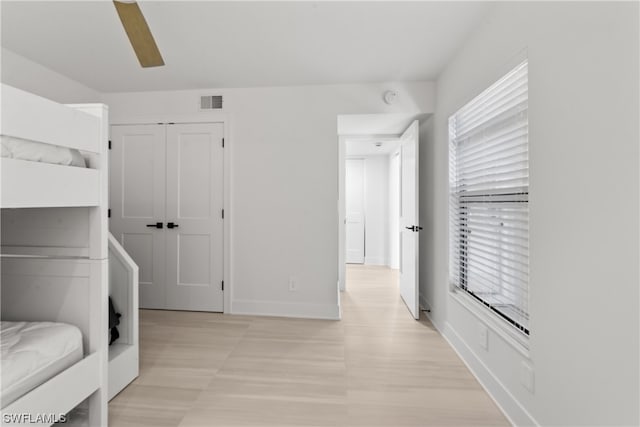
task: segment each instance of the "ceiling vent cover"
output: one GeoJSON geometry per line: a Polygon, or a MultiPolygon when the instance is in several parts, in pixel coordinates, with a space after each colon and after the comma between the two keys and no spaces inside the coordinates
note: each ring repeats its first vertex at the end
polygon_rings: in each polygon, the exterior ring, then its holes
{"type": "Polygon", "coordinates": [[[222,110],[223,106],[223,95],[210,95],[208,96],[201,96],[200,101],[200,110],[222,110]]]}

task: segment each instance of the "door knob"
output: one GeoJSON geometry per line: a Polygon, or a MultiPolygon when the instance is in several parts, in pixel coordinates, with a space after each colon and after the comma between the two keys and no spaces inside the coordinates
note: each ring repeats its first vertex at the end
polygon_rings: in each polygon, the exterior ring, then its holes
{"type": "Polygon", "coordinates": [[[406,226],[405,228],[412,231],[416,231],[415,226],[406,226]]]}
{"type": "Polygon", "coordinates": [[[162,222],[158,222],[154,224],[147,224],[146,226],[150,228],[156,228],[161,229],[163,228],[163,224],[162,222]]]}
{"type": "Polygon", "coordinates": [[[179,225],[172,222],[168,222],[167,224],[167,228],[171,229],[176,228],[180,227],[179,226],[179,225]]]}

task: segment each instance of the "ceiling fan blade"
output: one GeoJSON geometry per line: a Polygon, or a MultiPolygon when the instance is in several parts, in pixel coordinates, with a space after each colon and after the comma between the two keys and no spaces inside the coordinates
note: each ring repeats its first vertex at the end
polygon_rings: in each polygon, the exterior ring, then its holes
{"type": "Polygon", "coordinates": [[[132,46],[142,67],[150,67],[163,66],[164,62],[145,19],[137,3],[133,2],[114,1],[113,2],[116,8],[117,12],[132,46]]]}

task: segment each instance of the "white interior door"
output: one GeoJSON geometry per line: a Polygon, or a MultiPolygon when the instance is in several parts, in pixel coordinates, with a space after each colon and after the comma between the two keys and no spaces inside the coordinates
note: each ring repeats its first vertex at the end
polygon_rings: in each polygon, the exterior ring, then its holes
{"type": "Polygon", "coordinates": [[[419,299],[418,268],[419,243],[418,232],[420,228],[418,222],[418,171],[419,125],[418,121],[414,121],[403,134],[401,140],[401,172],[400,176],[401,182],[400,243],[400,293],[402,298],[415,319],[419,319],[419,299]]]}
{"type": "Polygon", "coordinates": [[[110,190],[110,230],[139,266],[139,303],[142,308],[223,312],[223,220],[222,216],[223,196],[223,150],[222,146],[223,124],[179,124],[175,125],[136,125],[111,127],[110,190]]]}
{"type": "Polygon", "coordinates": [[[166,156],[165,141],[165,127],[161,125],[137,125],[133,126],[111,126],[112,148],[110,152],[110,204],[111,214],[109,226],[112,233],[139,266],[139,303],[141,308],[165,308],[165,237],[164,228],[156,228],[157,223],[163,225],[165,221],[165,160],[166,156]]]}
{"type": "Polygon", "coordinates": [[[223,312],[223,220],[222,216],[223,200],[223,124],[176,124],[167,127],[167,188],[166,269],[166,309],[223,312]]]}
{"type": "Polygon", "coordinates": [[[364,211],[364,159],[347,159],[345,165],[345,178],[346,228],[346,263],[356,263],[363,264],[365,259],[365,234],[364,211]]]}

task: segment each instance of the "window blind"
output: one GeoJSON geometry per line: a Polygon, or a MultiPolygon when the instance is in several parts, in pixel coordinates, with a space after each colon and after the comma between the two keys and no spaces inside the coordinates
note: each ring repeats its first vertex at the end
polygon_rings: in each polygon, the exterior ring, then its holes
{"type": "Polygon", "coordinates": [[[529,315],[528,304],[529,282],[529,216],[528,201],[529,179],[528,148],[528,63],[524,61],[449,118],[450,220],[450,280],[453,286],[467,293],[524,334],[529,335],[529,315]]]}

